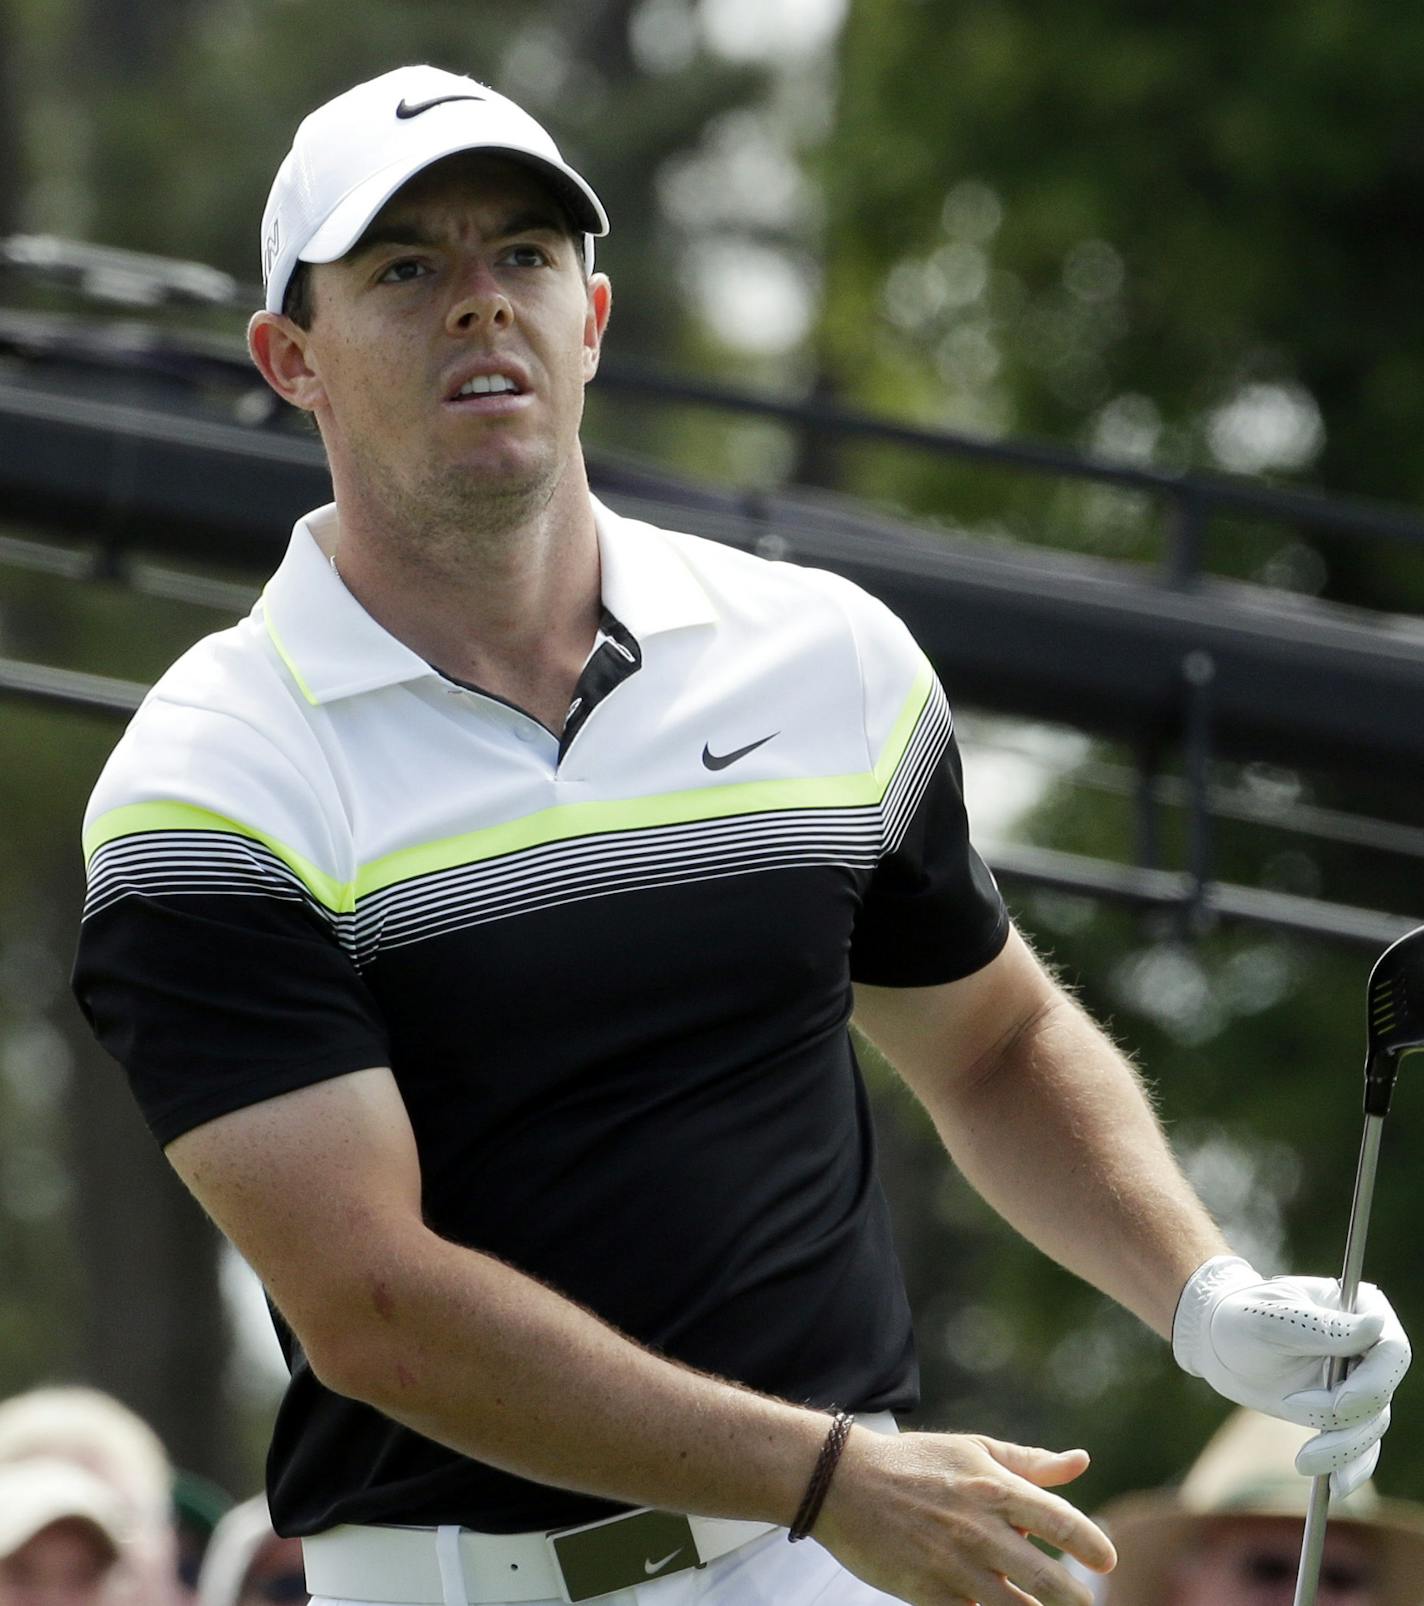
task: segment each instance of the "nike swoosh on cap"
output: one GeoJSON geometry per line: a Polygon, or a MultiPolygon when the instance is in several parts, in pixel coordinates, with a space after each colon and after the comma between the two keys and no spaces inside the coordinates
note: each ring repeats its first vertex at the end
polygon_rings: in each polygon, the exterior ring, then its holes
{"type": "Polygon", "coordinates": [[[715,771],[724,769],[774,738],[780,732],[774,732],[724,755],[714,755],[707,744],[703,746],[702,762],[707,769],[715,771]]]}
{"type": "Polygon", "coordinates": [[[403,98],[396,109],[395,114],[398,119],[409,119],[420,115],[433,107],[452,101],[483,101],[487,97],[471,94],[441,96],[412,105],[403,98]]]}

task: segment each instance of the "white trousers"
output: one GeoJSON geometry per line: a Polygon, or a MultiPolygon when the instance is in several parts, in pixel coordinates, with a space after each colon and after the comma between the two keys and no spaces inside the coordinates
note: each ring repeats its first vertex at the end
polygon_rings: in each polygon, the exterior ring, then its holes
{"type": "MultiPolygon", "coordinates": [[[[777,1530],[703,1567],[683,1572],[601,1597],[589,1606],[903,1606],[899,1599],[878,1591],[849,1573],[814,1539],[789,1544],[784,1530],[777,1530]]],[[[311,1606],[369,1606],[326,1597],[312,1597],[311,1606]]],[[[545,1606],[541,1603],[524,1603],[528,1606],[545,1606]]]]}

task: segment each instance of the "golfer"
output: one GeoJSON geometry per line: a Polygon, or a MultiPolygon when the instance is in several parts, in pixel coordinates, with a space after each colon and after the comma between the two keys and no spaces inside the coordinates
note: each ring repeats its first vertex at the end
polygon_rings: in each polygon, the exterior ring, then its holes
{"type": "Polygon", "coordinates": [[[1030,1535],[1102,1572],[1114,1563],[1106,1537],[1061,1495],[1088,1456],[961,1434],[895,1434],[894,1417],[918,1396],[910,1323],[848,1028],[852,1013],[921,1099],[966,1178],[1029,1239],[1168,1335],[1183,1365],[1229,1395],[1317,1428],[1301,1468],[1366,1476],[1409,1346],[1382,1295],[1342,1317],[1327,1281],[1265,1279],[1233,1255],[1177,1170],[1131,1067],[1033,958],[969,841],[949,707],[925,658],[896,617],[849,583],[619,516],[590,497],[578,429],[612,306],[592,251],[608,222],[594,191],[529,115],[469,77],[412,66],[355,87],[307,116],[277,174],[261,229],[267,305],[250,322],[251,356],[273,390],[316,420],[330,462],[335,501],[303,518],[252,616],[190,650],[149,695],[102,775],[85,822],[89,896],[76,973],[78,995],[182,1178],[265,1281],[292,1372],[271,1445],[268,1494],[277,1531],[302,1536],[313,1596],[347,1602],[869,1603],[1086,1603],[1088,1594],[1030,1535]],[[1323,1355],[1359,1358],[1342,1388],[1320,1386],[1323,1355]]]}

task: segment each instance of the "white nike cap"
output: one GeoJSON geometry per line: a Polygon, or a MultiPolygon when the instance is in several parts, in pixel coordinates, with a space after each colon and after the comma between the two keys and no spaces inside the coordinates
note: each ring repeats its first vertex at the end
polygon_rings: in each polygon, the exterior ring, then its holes
{"type": "Polygon", "coordinates": [[[483,150],[532,166],[557,195],[584,236],[585,261],[591,270],[594,236],[606,236],[609,226],[602,204],[588,183],[564,162],[552,137],[535,119],[510,100],[471,78],[424,65],[399,68],[352,88],[316,109],[302,121],[272,185],[262,223],[261,248],[267,310],[280,313],[287,286],[298,261],[334,262],[354,246],[382,206],[407,180],[437,160],[460,151],[483,150]]]}

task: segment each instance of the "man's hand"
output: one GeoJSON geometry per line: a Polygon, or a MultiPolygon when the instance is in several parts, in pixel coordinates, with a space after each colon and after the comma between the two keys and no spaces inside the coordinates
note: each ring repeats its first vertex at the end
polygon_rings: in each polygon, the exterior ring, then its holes
{"type": "Polygon", "coordinates": [[[1091,1606],[1092,1592],[1028,1539],[1031,1534],[1070,1554],[1092,1571],[1108,1571],[1117,1560],[1111,1543],[1092,1522],[1061,1497],[1044,1491],[1080,1476],[1089,1462],[1084,1451],[1051,1452],[974,1435],[940,1434],[880,1435],[858,1428],[852,1432],[812,1535],[860,1578],[914,1606],[1091,1606]]]}
{"type": "Polygon", "coordinates": [[[1334,1495],[1345,1496],[1369,1477],[1379,1456],[1378,1442],[1389,1424],[1390,1398],[1412,1360],[1409,1342],[1387,1298],[1372,1284],[1360,1284],[1354,1314],[1341,1311],[1339,1283],[1333,1279],[1282,1276],[1266,1280],[1239,1257],[1216,1256],[1199,1267],[1184,1288],[1173,1325],[1173,1351],[1180,1365],[1238,1404],[1321,1431],[1300,1450],[1295,1465],[1304,1476],[1330,1475],[1334,1495]],[[1354,1359],[1356,1364],[1332,1390],[1323,1385],[1328,1360],[1336,1356],[1354,1359]]]}

